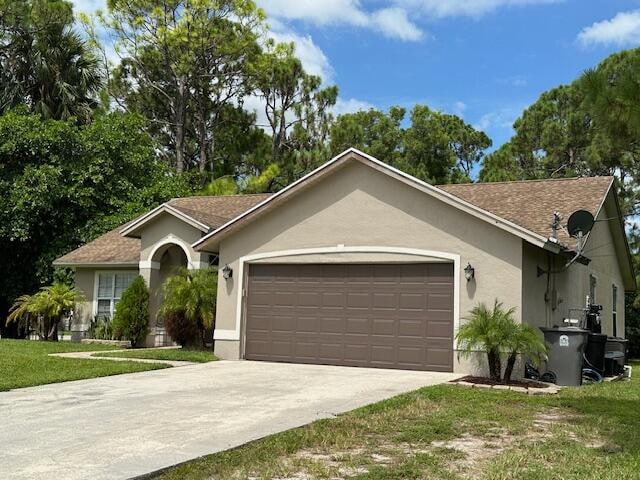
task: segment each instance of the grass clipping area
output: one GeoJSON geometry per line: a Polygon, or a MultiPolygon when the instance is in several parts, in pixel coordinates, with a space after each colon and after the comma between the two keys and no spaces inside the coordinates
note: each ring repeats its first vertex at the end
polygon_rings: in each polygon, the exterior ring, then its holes
{"type": "Polygon", "coordinates": [[[168,367],[164,364],[114,361],[99,361],[95,360],[52,357],[47,354],[83,351],[110,350],[115,347],[96,344],[86,344],[63,342],[51,342],[20,340],[0,339],[0,391],[4,391],[17,388],[53,383],[152,370],[168,367]]]}
{"type": "Polygon", "coordinates": [[[91,356],[104,357],[135,358],[174,361],[184,361],[200,363],[204,363],[219,360],[211,351],[192,349],[184,349],[180,348],[170,349],[151,349],[130,350],[114,352],[100,352],[91,356]]]}
{"type": "Polygon", "coordinates": [[[237,448],[192,461],[165,472],[157,477],[164,480],[231,479],[311,480],[316,479],[398,480],[417,479],[636,479],[640,476],[640,379],[565,389],[555,396],[534,396],[501,390],[473,389],[452,385],[429,387],[350,412],[336,418],[324,420],[255,441],[237,448]]]}

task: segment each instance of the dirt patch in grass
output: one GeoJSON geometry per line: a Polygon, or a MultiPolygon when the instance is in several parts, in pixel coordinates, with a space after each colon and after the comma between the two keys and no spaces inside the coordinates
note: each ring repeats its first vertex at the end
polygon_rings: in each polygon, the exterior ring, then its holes
{"type": "MultiPolygon", "coordinates": [[[[509,450],[515,448],[521,449],[553,437],[558,430],[563,431],[567,438],[574,441],[583,441],[569,426],[579,416],[557,408],[550,408],[536,413],[533,417],[530,427],[518,433],[513,433],[506,429],[498,426],[486,428],[483,433],[475,433],[465,432],[461,435],[447,440],[435,440],[425,443],[410,443],[406,442],[390,443],[384,436],[368,435],[361,438],[361,442],[345,450],[309,448],[301,449],[281,460],[283,471],[290,472],[282,476],[267,477],[251,474],[247,477],[254,480],[268,478],[275,480],[311,480],[320,479],[343,480],[366,478],[379,478],[373,472],[393,471],[409,461],[418,461],[422,458],[440,459],[443,476],[438,478],[480,478],[487,464],[509,450]]],[[[606,444],[602,438],[590,438],[586,443],[591,448],[603,448],[606,444]]],[[[385,478],[384,473],[380,478],[385,478]]]]}

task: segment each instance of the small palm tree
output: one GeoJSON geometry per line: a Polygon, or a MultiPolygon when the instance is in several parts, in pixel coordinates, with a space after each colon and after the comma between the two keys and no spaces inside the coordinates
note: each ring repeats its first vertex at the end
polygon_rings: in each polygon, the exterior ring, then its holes
{"type": "Polygon", "coordinates": [[[518,324],[514,322],[508,339],[507,346],[509,352],[506,365],[503,379],[504,383],[510,383],[511,377],[518,354],[525,356],[534,363],[538,364],[547,359],[547,346],[538,331],[532,326],[525,324],[518,324]]]}
{"type": "Polygon", "coordinates": [[[496,298],[493,309],[489,309],[484,303],[477,304],[471,311],[466,323],[460,327],[456,337],[461,354],[469,357],[474,351],[485,351],[487,356],[490,378],[494,381],[500,381],[501,375],[501,353],[506,350],[511,333],[515,308],[504,310],[501,303],[496,298]]]}
{"type": "Polygon", "coordinates": [[[168,278],[163,285],[163,298],[159,313],[165,317],[178,316],[183,316],[185,320],[196,324],[201,334],[203,347],[205,343],[204,333],[206,328],[215,329],[215,317],[217,286],[217,271],[212,269],[204,269],[192,270],[182,267],[175,275],[168,278]]]}
{"type": "Polygon", "coordinates": [[[507,363],[502,381],[506,383],[510,382],[513,371],[518,355],[523,355],[537,363],[546,358],[547,347],[535,328],[526,324],[517,323],[514,319],[515,307],[505,310],[502,303],[496,299],[492,310],[482,303],[472,309],[467,323],[460,328],[456,336],[461,353],[468,356],[478,350],[486,352],[489,366],[490,380],[501,381],[502,354],[507,354],[507,363]]]}
{"type": "Polygon", "coordinates": [[[38,320],[40,339],[58,341],[58,328],[63,318],[72,313],[78,303],[84,300],[82,293],[74,287],[61,282],[54,282],[51,286],[44,287],[34,295],[23,295],[18,298],[12,307],[6,322],[18,321],[23,323],[38,320]]]}

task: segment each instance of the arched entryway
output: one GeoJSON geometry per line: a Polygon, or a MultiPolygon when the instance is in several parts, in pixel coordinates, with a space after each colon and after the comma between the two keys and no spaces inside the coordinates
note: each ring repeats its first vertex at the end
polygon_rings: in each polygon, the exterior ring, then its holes
{"type": "Polygon", "coordinates": [[[150,314],[151,332],[154,336],[153,342],[154,346],[163,346],[172,345],[173,341],[166,332],[163,317],[159,315],[158,310],[162,302],[162,287],[165,281],[171,276],[177,273],[178,269],[188,267],[189,262],[187,253],[182,246],[176,243],[166,243],[155,250],[151,258],[151,264],[155,266],[155,273],[152,277],[150,292],[150,314]]]}

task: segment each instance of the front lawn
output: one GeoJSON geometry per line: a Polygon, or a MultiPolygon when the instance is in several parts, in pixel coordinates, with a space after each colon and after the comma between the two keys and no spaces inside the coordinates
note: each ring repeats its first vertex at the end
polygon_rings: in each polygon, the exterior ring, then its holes
{"type": "Polygon", "coordinates": [[[640,378],[631,381],[564,389],[558,396],[531,396],[513,392],[446,385],[426,388],[347,413],[336,418],[324,420],[255,441],[235,449],[195,460],[165,472],[157,477],[164,480],[227,479],[353,479],[357,480],[462,479],[590,479],[637,479],[640,468],[640,378]]]}
{"type": "Polygon", "coordinates": [[[136,362],[106,361],[52,357],[47,354],[83,351],[110,350],[115,347],[96,344],[85,344],[65,342],[49,342],[21,340],[0,339],[0,391],[30,386],[120,374],[144,371],[168,367],[163,364],[153,364],[136,362]]]}
{"type": "Polygon", "coordinates": [[[142,359],[149,359],[175,361],[184,361],[202,363],[218,360],[216,356],[211,351],[191,349],[184,349],[180,348],[172,349],[151,349],[129,350],[125,351],[97,353],[91,356],[104,357],[137,358],[142,359]]]}

